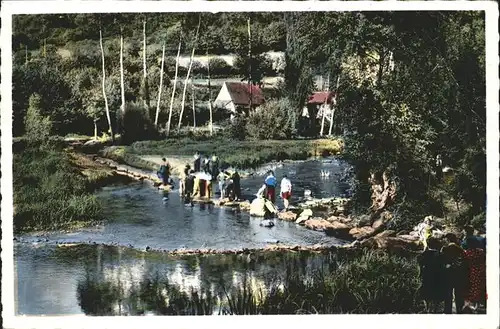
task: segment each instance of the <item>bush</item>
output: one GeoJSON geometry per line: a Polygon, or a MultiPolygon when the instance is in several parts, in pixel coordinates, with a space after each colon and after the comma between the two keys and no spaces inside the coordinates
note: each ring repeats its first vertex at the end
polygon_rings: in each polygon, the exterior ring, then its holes
{"type": "Polygon", "coordinates": [[[246,125],[246,129],[248,136],[254,139],[284,139],[291,138],[294,131],[294,120],[293,109],[290,103],[287,99],[283,99],[279,100],[273,100],[266,103],[257,110],[250,114],[246,125]]]}
{"type": "Polygon", "coordinates": [[[126,110],[124,115],[121,119],[122,129],[122,143],[129,144],[135,141],[151,139],[155,139],[157,134],[155,128],[152,123],[148,118],[148,115],[142,103],[130,103],[126,105],[126,110]]]}
{"type": "Polygon", "coordinates": [[[247,133],[246,128],[247,122],[245,117],[243,116],[236,116],[229,124],[226,128],[224,132],[226,137],[230,138],[231,139],[241,140],[245,140],[247,133]]]}
{"type": "Polygon", "coordinates": [[[29,140],[40,141],[44,141],[48,139],[50,135],[52,127],[52,123],[49,117],[45,117],[41,115],[41,96],[35,93],[29,99],[29,105],[24,122],[25,120],[25,133],[29,140]]]}
{"type": "Polygon", "coordinates": [[[219,76],[226,77],[232,74],[232,68],[223,58],[219,57],[209,59],[210,71],[211,76],[219,76]]]}
{"type": "Polygon", "coordinates": [[[39,145],[31,144],[14,156],[13,176],[14,174],[14,227],[16,231],[25,231],[35,229],[58,229],[95,221],[100,219],[101,206],[95,196],[88,193],[91,187],[82,174],[71,165],[68,155],[50,141],[42,150],[39,145]]]}

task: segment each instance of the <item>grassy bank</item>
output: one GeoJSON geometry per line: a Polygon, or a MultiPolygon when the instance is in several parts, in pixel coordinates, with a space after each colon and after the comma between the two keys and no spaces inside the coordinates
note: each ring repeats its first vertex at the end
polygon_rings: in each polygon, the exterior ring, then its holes
{"type": "Polygon", "coordinates": [[[325,156],[339,154],[342,150],[343,143],[339,140],[328,139],[310,140],[251,140],[239,141],[222,138],[217,138],[205,140],[184,139],[170,139],[158,141],[144,141],[136,142],[129,146],[116,147],[106,150],[103,155],[114,160],[137,167],[148,169],[154,169],[158,166],[140,158],[140,156],[149,155],[159,155],[169,157],[194,155],[196,151],[209,155],[215,152],[224,164],[241,169],[255,168],[270,161],[291,160],[304,160],[316,156],[325,156]]]}
{"type": "Polygon", "coordinates": [[[78,165],[77,159],[73,157],[62,149],[62,146],[52,143],[45,145],[23,143],[14,148],[13,170],[14,182],[14,228],[16,232],[36,230],[47,230],[73,228],[89,224],[100,220],[101,205],[91,191],[102,181],[110,178],[110,174],[102,169],[87,170],[84,175],[78,165]]]}
{"type": "Polygon", "coordinates": [[[380,251],[357,251],[351,254],[335,253],[321,255],[306,253],[262,253],[255,256],[254,262],[271,266],[276,270],[268,273],[271,282],[263,286],[256,283],[251,273],[253,266],[246,256],[191,256],[189,263],[194,265],[193,272],[199,265],[201,270],[209,270],[214,279],[205,276],[206,282],[219,282],[213,286],[201,282],[200,288],[195,290],[169,282],[166,277],[157,275],[148,275],[128,289],[124,289],[120,283],[112,280],[103,280],[99,273],[94,276],[90,276],[78,283],[78,298],[86,314],[101,315],[116,315],[116,310],[120,309],[131,315],[150,312],[162,315],[239,314],[237,315],[272,314],[340,314],[353,313],[357,314],[418,313],[423,311],[417,292],[419,286],[418,267],[415,258],[408,258],[390,254],[380,251]],[[313,257],[322,264],[312,273],[305,271],[305,266],[313,257]],[[236,285],[231,279],[237,269],[243,275],[240,282],[236,285]],[[92,301],[101,301],[97,308],[92,301]]]}

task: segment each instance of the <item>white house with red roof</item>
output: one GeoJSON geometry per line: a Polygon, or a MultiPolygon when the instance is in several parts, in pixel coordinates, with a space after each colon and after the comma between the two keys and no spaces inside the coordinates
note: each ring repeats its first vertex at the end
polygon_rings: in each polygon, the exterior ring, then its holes
{"type": "Polygon", "coordinates": [[[218,95],[214,102],[214,107],[221,108],[228,110],[231,114],[232,117],[241,110],[248,110],[250,105],[250,99],[252,104],[252,109],[255,109],[264,103],[264,99],[262,89],[258,86],[242,82],[224,82],[218,95]]]}
{"type": "Polygon", "coordinates": [[[313,92],[308,98],[302,112],[302,116],[309,118],[313,115],[315,115],[317,119],[323,117],[323,112],[325,112],[326,118],[329,120],[331,116],[331,112],[334,104],[336,100],[335,97],[335,93],[330,91],[320,91],[318,92],[313,92]]]}

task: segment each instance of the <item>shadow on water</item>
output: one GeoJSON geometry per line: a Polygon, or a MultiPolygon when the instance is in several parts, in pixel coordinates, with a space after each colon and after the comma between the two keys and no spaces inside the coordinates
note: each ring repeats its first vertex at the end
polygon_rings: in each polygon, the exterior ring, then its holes
{"type": "Polygon", "coordinates": [[[420,311],[415,295],[418,284],[416,264],[414,260],[382,254],[343,251],[319,254],[304,252],[293,253],[264,252],[247,255],[215,255],[175,256],[159,253],[144,253],[125,248],[94,246],[90,245],[70,248],[56,248],[48,246],[36,249],[20,244],[16,246],[17,259],[16,264],[19,290],[17,304],[19,314],[40,314],[135,315],[267,314],[354,313],[412,313],[420,311]]]}

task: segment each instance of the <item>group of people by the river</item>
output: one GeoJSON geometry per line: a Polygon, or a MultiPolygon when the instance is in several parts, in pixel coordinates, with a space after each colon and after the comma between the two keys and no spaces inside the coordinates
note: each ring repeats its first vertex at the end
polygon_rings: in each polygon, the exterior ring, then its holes
{"type": "MultiPolygon", "coordinates": [[[[220,199],[228,199],[231,201],[241,201],[242,197],[240,184],[241,178],[239,173],[236,169],[231,171],[222,167],[218,157],[214,152],[211,156],[203,156],[198,150],[194,156],[193,164],[186,164],[181,175],[179,183],[179,191],[186,203],[192,203],[193,198],[198,197],[213,197],[216,186],[220,194],[220,199]]],[[[276,192],[278,181],[273,171],[269,170],[265,178],[262,186],[256,194],[257,198],[262,198],[270,202],[275,206],[276,200],[276,192]]],[[[289,206],[289,201],[292,194],[292,184],[289,178],[283,174],[280,187],[280,195],[284,203],[284,211],[288,210],[289,206]]],[[[166,158],[162,158],[163,162],[157,173],[163,185],[174,185],[171,176],[171,167],[166,158]]]]}
{"type": "Polygon", "coordinates": [[[460,314],[476,312],[481,306],[485,306],[487,297],[486,290],[486,238],[474,235],[473,227],[467,226],[464,231],[464,238],[460,241],[456,234],[446,233],[443,244],[437,237],[429,236],[425,238],[424,252],[419,256],[420,276],[421,284],[419,292],[426,305],[426,311],[432,313],[441,313],[452,314],[453,299],[456,307],[456,313],[460,314]],[[444,309],[439,309],[444,301],[444,309]]]}

